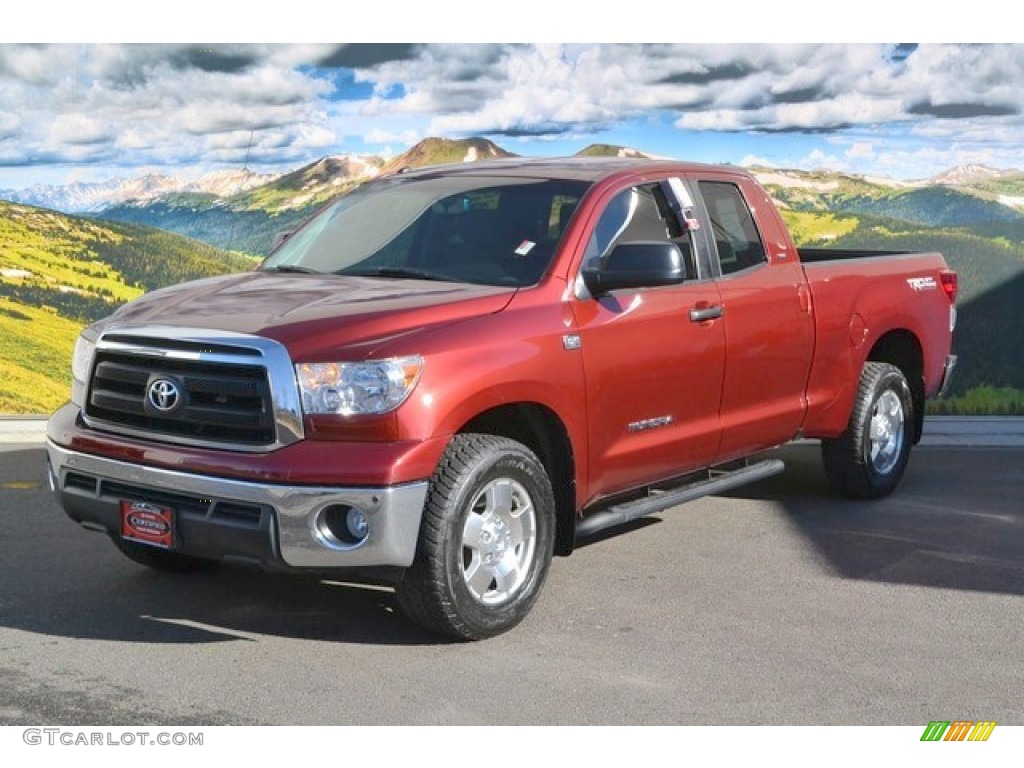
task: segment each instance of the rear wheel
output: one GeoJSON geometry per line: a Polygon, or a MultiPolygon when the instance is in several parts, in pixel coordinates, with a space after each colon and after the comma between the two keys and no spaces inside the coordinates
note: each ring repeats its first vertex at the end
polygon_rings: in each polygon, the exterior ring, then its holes
{"type": "Polygon", "coordinates": [[[867,362],[862,372],[856,398],[847,429],[840,437],[822,441],[822,456],[827,477],[833,486],[842,493],[857,498],[878,498],[890,494],[900,482],[909,458],[914,420],[913,403],[909,386],[901,370],[889,363],[867,362]]]}
{"type": "Polygon", "coordinates": [[[217,565],[218,561],[190,556],[133,541],[115,538],[113,543],[125,556],[137,563],[148,567],[167,572],[180,573],[192,573],[212,568],[217,565]]]}
{"type": "Polygon", "coordinates": [[[416,558],[396,590],[400,606],[409,618],[430,631],[462,639],[481,639],[499,634],[517,625],[533,607],[545,578],[553,552],[555,502],[550,482],[539,459],[523,445],[510,439],[486,435],[467,434],[454,436],[432,479],[424,511],[416,558]]]}

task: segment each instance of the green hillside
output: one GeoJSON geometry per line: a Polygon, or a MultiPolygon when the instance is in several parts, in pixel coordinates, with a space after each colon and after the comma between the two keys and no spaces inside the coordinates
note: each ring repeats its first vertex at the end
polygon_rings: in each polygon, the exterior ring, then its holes
{"type": "Polygon", "coordinates": [[[602,143],[597,143],[589,145],[575,154],[576,157],[621,157],[648,158],[649,155],[634,149],[618,145],[614,145],[602,143]]]}
{"type": "Polygon", "coordinates": [[[403,168],[416,168],[425,166],[501,158],[515,157],[515,155],[486,139],[477,137],[455,140],[431,137],[423,140],[405,152],[388,161],[381,170],[386,173],[395,172],[403,168]]]}
{"type": "Polygon", "coordinates": [[[0,413],[45,413],[53,410],[66,399],[69,387],[69,362],[74,341],[82,326],[109,314],[118,306],[148,290],[204,276],[251,269],[256,262],[168,232],[138,226],[101,222],[0,200],[0,413]]]}
{"type": "Polygon", "coordinates": [[[10,414],[33,413],[49,413],[67,399],[70,389],[70,362],[74,341],[83,324],[78,321],[62,317],[50,308],[31,307],[0,296],[0,413],[10,414]]]}
{"type": "Polygon", "coordinates": [[[987,222],[1018,222],[1024,219],[1024,215],[992,199],[987,199],[977,194],[944,187],[928,187],[920,189],[898,190],[882,196],[857,196],[835,201],[828,207],[838,212],[883,216],[928,226],[942,226],[947,227],[970,226],[987,222]]]}
{"type": "Polygon", "coordinates": [[[841,237],[855,231],[860,225],[860,220],[853,216],[836,215],[826,212],[797,211],[784,208],[781,212],[784,220],[795,242],[800,246],[827,247],[841,237]]]}
{"type": "Polygon", "coordinates": [[[183,203],[178,200],[160,200],[141,205],[120,205],[103,210],[101,222],[110,221],[158,228],[209,244],[219,249],[228,249],[261,256],[269,252],[276,234],[293,229],[315,211],[316,206],[296,208],[277,212],[244,207],[259,204],[247,198],[237,208],[220,202],[215,205],[196,206],[189,201],[183,203]]]}

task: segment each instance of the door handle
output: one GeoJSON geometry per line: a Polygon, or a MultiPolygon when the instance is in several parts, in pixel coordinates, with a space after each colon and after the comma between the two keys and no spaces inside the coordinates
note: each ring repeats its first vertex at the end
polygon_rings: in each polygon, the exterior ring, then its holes
{"type": "Polygon", "coordinates": [[[724,307],[720,305],[712,305],[698,308],[692,308],[689,312],[689,317],[691,322],[698,323],[712,320],[720,318],[724,315],[724,307]]]}

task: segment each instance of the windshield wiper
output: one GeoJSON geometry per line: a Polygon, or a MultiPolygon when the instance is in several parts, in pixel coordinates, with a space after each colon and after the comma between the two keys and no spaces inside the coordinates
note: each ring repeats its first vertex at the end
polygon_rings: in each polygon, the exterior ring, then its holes
{"type": "Polygon", "coordinates": [[[282,265],[277,265],[261,270],[266,272],[289,273],[312,274],[323,274],[317,270],[304,266],[289,264],[284,264],[282,265]]]}
{"type": "Polygon", "coordinates": [[[448,276],[440,275],[419,269],[406,267],[376,267],[376,268],[357,270],[344,270],[337,274],[352,276],[407,278],[438,281],[459,282],[448,276]]]}

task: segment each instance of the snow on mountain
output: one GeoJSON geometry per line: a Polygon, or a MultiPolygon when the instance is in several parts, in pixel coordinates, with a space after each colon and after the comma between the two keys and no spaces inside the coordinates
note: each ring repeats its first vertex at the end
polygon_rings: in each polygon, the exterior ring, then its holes
{"type": "Polygon", "coordinates": [[[762,185],[772,185],[792,189],[806,189],[820,192],[833,191],[839,187],[839,182],[834,179],[827,181],[820,181],[808,178],[781,170],[763,171],[758,169],[754,173],[762,185]]]}
{"type": "Polygon", "coordinates": [[[210,172],[191,182],[186,183],[179,191],[213,195],[219,197],[225,197],[249,190],[275,180],[281,174],[262,174],[253,172],[247,169],[224,169],[210,172]]]}
{"type": "Polygon", "coordinates": [[[118,178],[102,182],[77,182],[65,185],[36,185],[18,190],[0,190],[0,198],[24,204],[42,207],[67,213],[77,213],[96,212],[110,205],[130,200],[151,199],[176,190],[178,183],[173,178],[163,175],[150,174],[130,179],[118,178]]]}
{"type": "Polygon", "coordinates": [[[949,169],[931,179],[931,183],[950,186],[960,186],[969,185],[997,178],[1014,172],[990,167],[980,164],[968,164],[949,169]]]}
{"type": "Polygon", "coordinates": [[[166,195],[184,192],[206,194],[219,197],[232,195],[267,183],[277,178],[277,174],[260,174],[244,169],[227,169],[211,172],[191,181],[160,174],[152,174],[131,178],[117,178],[102,182],[76,182],[65,185],[38,185],[16,190],[0,190],[0,198],[23,204],[47,208],[66,213],[96,213],[112,206],[127,203],[145,203],[166,195]]]}

